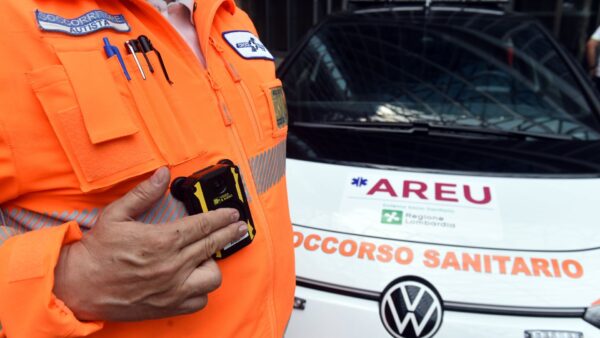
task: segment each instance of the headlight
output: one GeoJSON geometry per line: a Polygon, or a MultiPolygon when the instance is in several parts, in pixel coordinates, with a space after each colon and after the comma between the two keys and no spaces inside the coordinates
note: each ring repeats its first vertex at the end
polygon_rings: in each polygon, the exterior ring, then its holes
{"type": "Polygon", "coordinates": [[[584,315],[584,320],[598,328],[600,328],[600,300],[598,300],[590,307],[587,309],[584,315]]]}

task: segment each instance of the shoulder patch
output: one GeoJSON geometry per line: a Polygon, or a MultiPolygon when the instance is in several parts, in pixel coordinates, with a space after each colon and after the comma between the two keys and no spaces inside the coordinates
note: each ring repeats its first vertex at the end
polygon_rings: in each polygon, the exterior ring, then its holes
{"type": "Polygon", "coordinates": [[[255,35],[248,31],[227,31],[222,34],[225,41],[244,59],[255,59],[274,60],[273,56],[259,39],[255,35]]]}
{"type": "Polygon", "coordinates": [[[62,17],[58,15],[35,10],[35,15],[38,26],[42,31],[59,32],[77,36],[89,34],[105,29],[112,29],[119,32],[129,32],[131,29],[124,16],[120,14],[116,15],[112,15],[101,10],[93,10],[78,17],[70,19],[62,17]]]}

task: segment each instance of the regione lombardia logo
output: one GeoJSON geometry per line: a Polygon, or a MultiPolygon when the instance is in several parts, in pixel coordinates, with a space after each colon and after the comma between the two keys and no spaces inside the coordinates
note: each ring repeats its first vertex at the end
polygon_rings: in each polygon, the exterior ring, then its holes
{"type": "Polygon", "coordinates": [[[401,210],[383,209],[381,213],[381,222],[382,224],[393,225],[402,225],[403,223],[403,217],[404,212],[401,210]]]}
{"type": "Polygon", "coordinates": [[[384,291],[380,301],[380,315],[384,325],[388,332],[395,338],[431,338],[436,334],[442,324],[443,314],[443,302],[439,294],[431,284],[421,278],[409,276],[400,278],[391,283],[384,291]]]}

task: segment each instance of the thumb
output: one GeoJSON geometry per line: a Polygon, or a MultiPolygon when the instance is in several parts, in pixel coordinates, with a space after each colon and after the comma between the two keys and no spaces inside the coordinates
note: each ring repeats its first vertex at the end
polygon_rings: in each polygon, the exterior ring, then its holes
{"type": "Polygon", "coordinates": [[[167,167],[161,167],[149,178],[139,184],[125,195],[112,203],[105,209],[104,217],[108,220],[115,221],[120,221],[132,219],[144,212],[154,205],[165,193],[168,188],[170,180],[170,173],[167,167]]]}

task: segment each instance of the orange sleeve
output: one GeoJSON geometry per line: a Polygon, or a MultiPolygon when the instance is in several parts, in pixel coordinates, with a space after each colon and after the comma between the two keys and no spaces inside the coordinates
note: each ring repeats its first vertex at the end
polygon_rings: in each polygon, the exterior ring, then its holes
{"type": "Polygon", "coordinates": [[[89,335],[103,328],[103,322],[79,322],[74,315],[52,292],[54,284],[54,271],[62,246],[81,239],[82,235],[77,222],[70,222],[56,227],[50,227],[9,238],[0,247],[0,321],[3,327],[4,336],[12,338],[44,338],[81,337],[89,335]]]}

